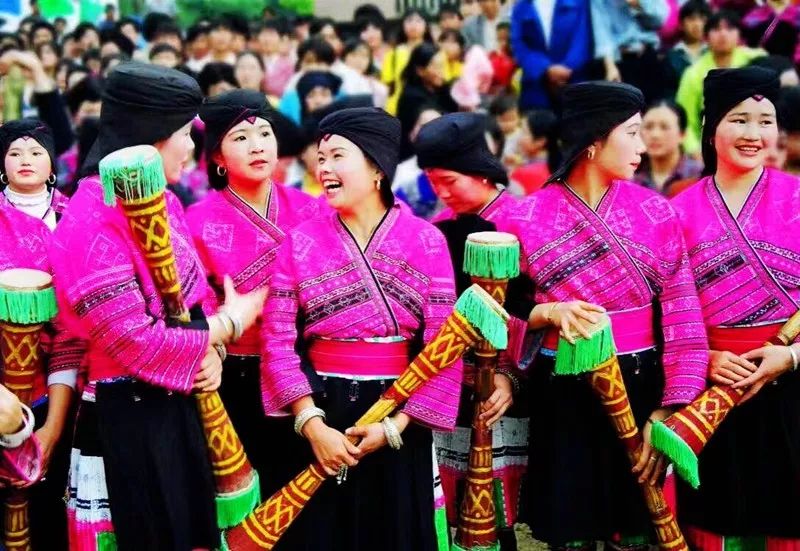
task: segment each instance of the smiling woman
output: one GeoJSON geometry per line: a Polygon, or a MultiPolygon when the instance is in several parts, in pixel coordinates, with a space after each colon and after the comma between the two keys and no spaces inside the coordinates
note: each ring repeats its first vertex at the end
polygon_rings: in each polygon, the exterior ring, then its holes
{"type": "MultiPolygon", "coordinates": [[[[242,293],[268,288],[277,250],[290,228],[316,215],[319,203],[304,193],[271,181],[278,155],[278,144],[273,126],[277,114],[268,105],[263,93],[251,90],[233,90],[206,100],[199,113],[205,124],[209,182],[214,189],[200,202],[190,207],[187,213],[187,222],[212,287],[222,301],[225,277],[230,277],[235,289],[242,293]]],[[[259,472],[262,496],[269,496],[297,473],[287,467],[287,457],[297,454],[302,443],[293,432],[290,419],[286,417],[265,417],[261,402],[259,367],[261,348],[260,321],[228,347],[228,355],[225,359],[220,394],[252,465],[259,472]],[[269,453],[271,444],[278,441],[285,447],[282,454],[269,453]]]]}
{"type": "Polygon", "coordinates": [[[703,153],[709,175],[674,199],[695,276],[710,348],[709,379],[727,394],[747,404],[735,407],[712,436],[699,458],[700,487],[694,490],[684,483],[678,485],[678,502],[690,547],[703,551],[747,545],[767,549],[800,549],[800,486],[791,482],[800,478],[800,374],[797,370],[800,345],[761,347],[799,307],[800,241],[792,224],[800,211],[799,179],[763,165],[778,136],[775,105],[780,88],[778,73],[759,67],[749,68],[711,71],[704,81],[706,122],[703,131],[703,153]]]}

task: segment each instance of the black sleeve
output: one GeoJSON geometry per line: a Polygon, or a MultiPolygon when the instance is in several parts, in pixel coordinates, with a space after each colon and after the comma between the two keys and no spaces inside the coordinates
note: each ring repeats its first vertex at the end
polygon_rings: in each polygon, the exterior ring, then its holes
{"type": "Polygon", "coordinates": [[[54,138],[55,152],[57,157],[70,148],[75,141],[75,137],[69,116],[67,114],[65,103],[59,91],[56,89],[50,92],[38,93],[34,94],[34,102],[37,107],[40,120],[49,125],[52,130],[54,138]]]}

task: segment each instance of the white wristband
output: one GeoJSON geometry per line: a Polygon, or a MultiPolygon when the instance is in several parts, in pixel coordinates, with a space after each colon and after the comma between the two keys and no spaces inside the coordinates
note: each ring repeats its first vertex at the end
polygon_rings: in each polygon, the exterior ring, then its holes
{"type": "Polygon", "coordinates": [[[796,371],[798,368],[799,363],[800,365],[800,360],[797,353],[793,348],[792,345],[789,345],[788,348],[792,358],[792,366],[791,371],[796,371]]]}
{"type": "Polygon", "coordinates": [[[23,411],[24,423],[23,428],[16,433],[4,435],[0,435],[0,447],[9,448],[16,448],[20,446],[30,437],[33,432],[34,426],[34,415],[30,408],[24,404],[20,404],[23,411]]]}

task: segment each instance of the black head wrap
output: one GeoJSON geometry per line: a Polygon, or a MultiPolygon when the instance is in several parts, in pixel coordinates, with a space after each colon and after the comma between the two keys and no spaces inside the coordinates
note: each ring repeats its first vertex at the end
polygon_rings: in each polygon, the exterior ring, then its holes
{"type": "Polygon", "coordinates": [[[645,103],[643,95],[639,89],[628,84],[600,81],[591,81],[568,86],[564,91],[560,134],[564,161],[548,180],[548,183],[565,179],[575,162],[584,151],[596,141],[604,138],[616,127],[644,109],[645,103]]]}
{"type": "Polygon", "coordinates": [[[101,101],[102,97],[102,82],[99,78],[92,76],[87,76],[82,79],[64,94],[64,98],[66,102],[71,115],[74,117],[78,112],[81,106],[85,101],[94,102],[101,101]]]}
{"type": "Polygon", "coordinates": [[[349,140],[359,147],[365,154],[385,175],[384,187],[388,187],[393,180],[399,157],[399,150],[401,139],[401,129],[399,120],[380,109],[371,107],[362,107],[339,110],[323,118],[319,125],[319,131],[324,141],[329,135],[339,135],[349,140]]]}
{"type": "Polygon", "coordinates": [[[291,120],[274,110],[263,93],[250,90],[236,89],[206,99],[200,109],[200,116],[205,124],[205,149],[209,179],[212,185],[218,189],[225,186],[227,179],[218,175],[216,163],[212,159],[213,154],[217,151],[225,135],[235,126],[244,120],[265,119],[271,124],[278,143],[278,157],[296,154],[293,149],[299,130],[291,120]]]}
{"type": "Polygon", "coordinates": [[[33,139],[41,145],[47,152],[50,158],[51,164],[51,175],[57,172],[54,138],[51,128],[45,123],[37,119],[27,118],[7,122],[0,127],[0,159],[3,163],[1,168],[0,173],[5,174],[5,157],[12,143],[19,138],[29,138],[33,139]]]}
{"type": "Polygon", "coordinates": [[[486,117],[475,113],[451,113],[438,118],[422,126],[414,144],[419,167],[423,169],[432,168],[442,168],[470,175],[486,177],[492,182],[507,185],[508,181],[506,170],[497,158],[488,148],[485,136],[486,126],[486,117]]]}
{"type": "Polygon", "coordinates": [[[134,62],[128,62],[119,65],[110,72],[106,80],[103,94],[98,137],[88,155],[81,172],[85,175],[96,173],[99,161],[109,153],[125,147],[136,145],[151,145],[168,137],[197,116],[203,97],[197,82],[191,77],[179,71],[159,66],[134,62]]]}
{"type": "Polygon", "coordinates": [[[778,110],[779,116],[779,126],[789,133],[796,133],[800,132],[800,109],[797,108],[800,106],[800,86],[792,86],[790,87],[782,87],[780,93],[778,110]]]}
{"type": "Polygon", "coordinates": [[[299,79],[296,86],[298,94],[302,100],[316,87],[318,86],[330,89],[333,95],[337,95],[342,83],[342,79],[336,75],[328,71],[308,71],[299,79]]]}
{"type": "Polygon", "coordinates": [[[717,156],[713,141],[716,130],[720,122],[731,109],[743,101],[751,97],[758,99],[766,98],[776,105],[780,90],[780,81],[778,73],[772,70],[759,67],[751,66],[737,69],[716,69],[709,72],[704,81],[704,116],[702,138],[702,150],[705,167],[704,174],[709,175],[716,172],[717,164],[717,156]]]}

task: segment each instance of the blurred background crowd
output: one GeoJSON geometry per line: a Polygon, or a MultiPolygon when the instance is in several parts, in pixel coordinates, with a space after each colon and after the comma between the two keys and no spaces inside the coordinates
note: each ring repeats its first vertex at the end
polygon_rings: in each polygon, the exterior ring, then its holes
{"type": "MultiPolygon", "coordinates": [[[[704,76],[710,69],[758,64],[778,70],[783,86],[779,107],[780,142],[769,158],[772,166],[800,174],[800,45],[800,4],[792,0],[513,0],[409,1],[374,4],[325,0],[224,2],[124,1],[117,3],[20,0],[0,2],[0,12],[16,10],[21,16],[6,18],[0,33],[0,98],[3,121],[35,115],[53,127],[58,157],[58,187],[69,195],[80,175],[79,166],[96,136],[105,76],[128,58],[176,68],[195,77],[207,97],[236,87],[261,91],[282,115],[277,130],[281,162],[272,179],[319,196],[321,188],[315,177],[317,125],[324,115],[343,107],[375,105],[400,118],[403,132],[402,161],[394,181],[394,192],[424,218],[432,217],[440,207],[425,174],[417,167],[412,145],[420,126],[446,112],[465,111],[485,112],[486,140],[509,172],[512,192],[523,195],[539,189],[559,160],[558,127],[559,92],[568,83],[597,79],[620,80],[640,87],[649,103],[642,130],[648,153],[636,176],[641,184],[671,196],[695,181],[703,170],[700,154],[704,76]],[[337,19],[320,16],[332,12],[337,19]]],[[[203,122],[197,118],[192,133],[196,145],[194,163],[173,190],[186,205],[201,198],[209,188],[203,151],[203,122]]]]}

